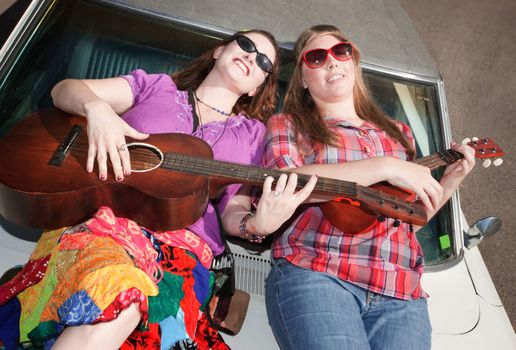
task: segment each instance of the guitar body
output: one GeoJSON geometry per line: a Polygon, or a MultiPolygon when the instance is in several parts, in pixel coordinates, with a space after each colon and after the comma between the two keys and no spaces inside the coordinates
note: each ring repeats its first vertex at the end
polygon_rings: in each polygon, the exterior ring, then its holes
{"type": "MultiPolygon", "coordinates": [[[[332,201],[324,202],[319,205],[325,218],[329,220],[334,227],[345,233],[354,234],[369,231],[377,221],[379,215],[372,212],[364,208],[359,201],[348,198],[339,198],[332,201]]],[[[393,186],[386,182],[380,182],[369,187],[382,193],[388,196],[393,196],[405,202],[413,202],[416,198],[415,194],[409,191],[393,186]]]]}
{"type": "MultiPolygon", "coordinates": [[[[106,182],[99,180],[97,172],[87,173],[85,169],[88,148],[85,118],[72,117],[55,109],[50,109],[34,113],[13,127],[0,141],[0,215],[18,224],[51,229],[79,223],[87,219],[102,205],[110,206],[118,216],[129,217],[142,225],[155,230],[181,229],[196,221],[202,214],[207,204],[210,190],[208,177],[182,173],[166,170],[159,167],[151,171],[133,173],[121,182],[115,181],[111,168],[106,182]],[[83,126],[83,130],[60,166],[49,165],[49,160],[69,133],[73,125],[83,126]]],[[[144,142],[154,145],[163,152],[173,151],[212,159],[212,149],[202,140],[188,135],[176,134],[150,135],[144,142]]],[[[131,162],[141,162],[132,166],[136,168],[149,159],[149,155],[136,150],[134,158],[131,150],[131,162]]]]}

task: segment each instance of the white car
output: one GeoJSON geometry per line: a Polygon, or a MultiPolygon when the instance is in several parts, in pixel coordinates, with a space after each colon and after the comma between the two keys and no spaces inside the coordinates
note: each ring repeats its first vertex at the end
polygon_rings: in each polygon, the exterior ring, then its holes
{"type": "MultiPolygon", "coordinates": [[[[40,0],[32,2],[0,52],[0,138],[12,125],[32,112],[51,106],[50,90],[55,83],[65,78],[99,78],[117,76],[141,67],[150,72],[171,72],[179,66],[234,31],[249,28],[263,28],[275,34],[282,48],[282,59],[280,87],[284,91],[292,69],[292,46],[298,34],[311,25],[323,23],[335,24],[356,41],[362,52],[364,73],[378,103],[389,115],[410,125],[416,137],[418,157],[430,156],[444,149],[452,141],[443,81],[406,13],[395,0],[287,1],[189,0],[135,1],[40,0]]],[[[427,261],[422,285],[428,293],[434,349],[516,349],[516,337],[481,256],[475,244],[498,230],[500,223],[497,218],[487,218],[469,227],[461,212],[459,195],[455,194],[447,205],[417,234],[427,261]]],[[[278,349],[267,321],[264,302],[264,280],[270,268],[268,247],[264,245],[250,247],[232,241],[231,246],[235,254],[237,269],[237,287],[251,293],[251,302],[243,328],[237,336],[223,336],[233,349],[278,349]]],[[[8,220],[10,203],[0,202],[0,273],[15,265],[25,263],[41,230],[24,228],[8,220]]],[[[0,196],[5,195],[5,186],[0,183],[0,196]]],[[[438,169],[433,172],[438,178],[442,171],[438,169]]],[[[13,219],[21,222],[22,214],[13,219]]]]}

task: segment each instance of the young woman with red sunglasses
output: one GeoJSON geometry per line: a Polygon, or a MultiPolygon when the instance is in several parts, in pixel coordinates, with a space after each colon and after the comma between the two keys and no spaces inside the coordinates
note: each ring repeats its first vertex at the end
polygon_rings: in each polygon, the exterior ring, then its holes
{"type": "MultiPolygon", "coordinates": [[[[376,221],[371,227],[359,233],[343,232],[333,226],[323,215],[318,205],[308,204],[274,240],[272,247],[273,266],[266,282],[266,298],[268,317],[277,341],[283,349],[430,349],[431,331],[426,302],[427,295],[421,287],[420,281],[423,270],[423,253],[414,233],[418,228],[389,219],[376,221]]],[[[283,113],[272,117],[267,124],[267,141],[263,165],[274,168],[294,168],[296,172],[352,181],[367,186],[381,181],[412,190],[422,200],[430,218],[447,201],[474,165],[473,150],[468,146],[452,146],[466,156],[464,160],[448,167],[439,183],[432,177],[429,169],[407,161],[414,158],[414,139],[408,126],[387,117],[374,103],[364,83],[361,72],[359,50],[333,25],[317,25],[303,32],[295,44],[296,65],[286,95],[283,113]]],[[[327,200],[312,193],[311,202],[327,200]]]]}
{"type": "MultiPolygon", "coordinates": [[[[28,263],[17,277],[0,287],[0,333],[10,337],[6,347],[16,348],[20,341],[38,348],[69,349],[167,349],[226,348],[214,329],[210,328],[201,312],[211,293],[212,278],[209,269],[213,257],[223,252],[224,248],[214,207],[210,203],[199,220],[183,230],[154,232],[140,226],[129,218],[116,217],[111,209],[103,207],[89,220],[74,227],[44,233],[28,263]]],[[[270,33],[258,30],[237,33],[192,62],[190,66],[170,76],[166,74],[149,74],[140,69],[122,77],[98,80],[65,80],[57,84],[51,92],[55,105],[66,112],[87,117],[89,148],[86,169],[92,173],[96,161],[100,179],[106,180],[110,161],[117,181],[122,181],[131,171],[125,136],[141,140],[154,133],[187,133],[202,139],[211,146],[215,159],[231,162],[260,165],[263,150],[265,127],[261,122],[275,110],[278,68],[278,47],[270,33]]],[[[263,185],[264,196],[257,205],[256,216],[251,213],[250,189],[239,185],[228,185],[217,204],[227,233],[255,241],[278,228],[308,196],[315,183],[315,178],[302,190],[294,194],[297,176],[282,176],[276,185],[287,192],[280,198],[274,196],[271,177],[263,185]]]]}

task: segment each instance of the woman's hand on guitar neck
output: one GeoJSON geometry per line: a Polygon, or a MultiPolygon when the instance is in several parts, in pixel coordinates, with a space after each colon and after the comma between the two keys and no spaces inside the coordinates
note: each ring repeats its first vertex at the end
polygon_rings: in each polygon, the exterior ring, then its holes
{"type": "Polygon", "coordinates": [[[441,179],[441,184],[445,187],[449,187],[453,192],[460,184],[464,179],[471,171],[475,164],[475,150],[467,144],[460,145],[456,143],[452,143],[451,146],[452,149],[464,155],[464,159],[462,159],[447,166],[445,171],[441,179]]]}
{"type": "Polygon", "coordinates": [[[107,179],[108,166],[107,168],[108,156],[112,165],[115,177],[118,181],[122,181],[125,175],[131,174],[131,168],[129,152],[125,140],[126,136],[140,140],[146,139],[149,135],[141,133],[131,127],[114,112],[110,105],[100,99],[92,102],[85,106],[87,122],[87,127],[89,147],[86,168],[87,172],[93,172],[96,157],[99,169],[99,178],[103,180],[107,179]]]}

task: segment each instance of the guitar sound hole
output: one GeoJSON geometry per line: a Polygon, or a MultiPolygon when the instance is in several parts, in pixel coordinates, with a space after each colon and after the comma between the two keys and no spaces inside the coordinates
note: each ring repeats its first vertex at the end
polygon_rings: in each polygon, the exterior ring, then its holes
{"type": "Polygon", "coordinates": [[[149,144],[135,143],[131,143],[127,145],[130,153],[131,166],[132,171],[139,172],[143,172],[150,171],[160,166],[163,160],[163,155],[161,151],[155,147],[149,144]]]}

